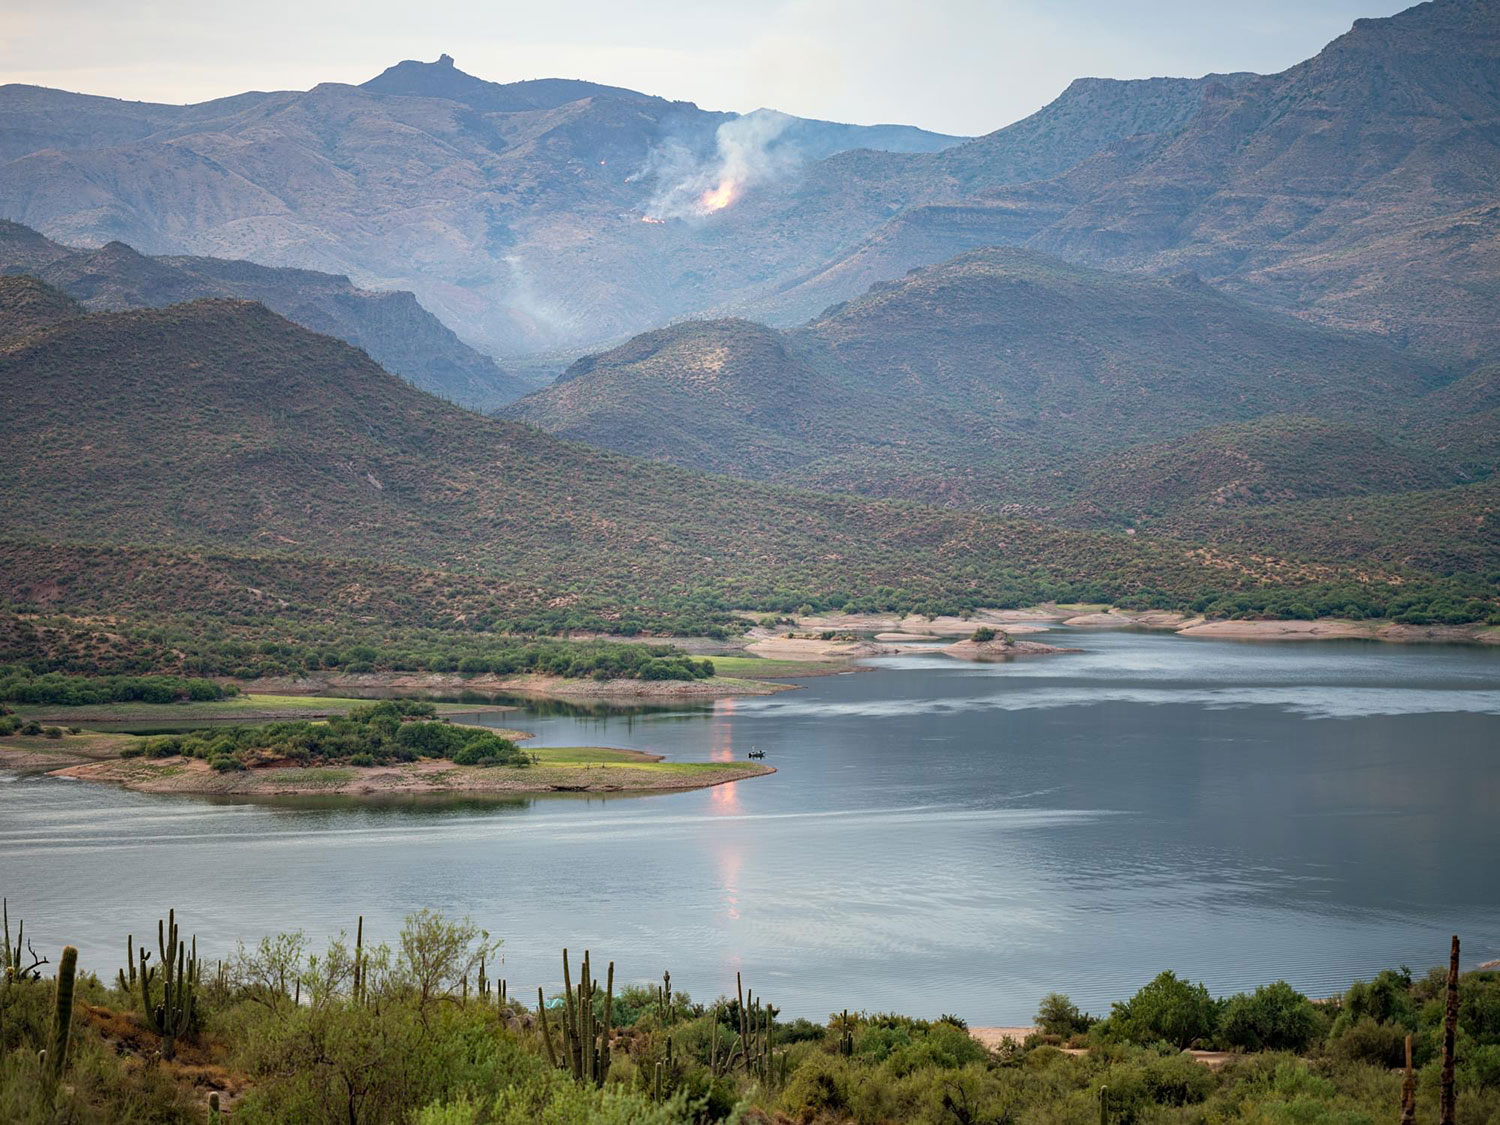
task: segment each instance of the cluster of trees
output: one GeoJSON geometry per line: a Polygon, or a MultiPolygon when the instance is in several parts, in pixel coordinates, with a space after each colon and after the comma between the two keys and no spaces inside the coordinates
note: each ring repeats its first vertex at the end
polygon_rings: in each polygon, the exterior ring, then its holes
{"type": "Polygon", "coordinates": [[[36,673],[23,665],[0,666],[0,700],[12,703],[75,706],[121,702],[171,703],[191,701],[217,701],[239,694],[239,687],[203,678],[187,678],[171,675],[106,675],[102,676],[68,675],[56,672],[36,673]]]}
{"type": "Polygon", "coordinates": [[[203,759],[218,771],[236,770],[264,762],[290,762],[306,765],[341,763],[362,766],[414,761],[420,758],[446,758],[459,765],[496,766],[527,766],[532,759],[512,741],[482,728],[455,725],[435,719],[435,707],[428,702],[399,700],[354,708],[344,717],[321,722],[296,721],[158,736],[130,746],[123,755],[153,758],[181,756],[203,759]]]}
{"type": "MultiPolygon", "coordinates": [[[[744,1026],[736,996],[702,1004],[678,989],[665,1000],[653,986],[616,989],[608,1013],[610,1062],[599,1083],[572,1078],[560,1033],[562,1002],[549,1009],[547,1046],[535,1011],[526,1001],[502,1000],[494,977],[499,944],[477,925],[424,911],[409,916],[393,942],[375,941],[367,928],[359,953],[346,933],[316,952],[302,933],[280,934],[240,948],[197,988],[197,1031],[189,1035],[196,1074],[232,1073],[245,1079],[233,1115],[238,1124],[360,1125],[398,1121],[427,1125],[707,1125],[731,1120],[846,1125],[1106,1122],[1110,1125],[1357,1125],[1396,1118],[1402,1080],[1385,1059],[1339,1048],[1353,1031],[1337,1031],[1331,1042],[1306,1037],[1309,1006],[1320,1030],[1372,1020],[1419,1036],[1418,1120],[1435,1120],[1438,1083],[1430,1042],[1435,1018],[1428,982],[1397,971],[1355,987],[1336,1003],[1314,1004],[1280,984],[1219,1002],[1167,973],[1093,1024],[1062,997],[1048,997],[1041,1014],[1057,1034],[1087,1035],[1088,1053],[1066,1055],[1042,1036],[986,1050],[956,1017],[927,1020],[882,1013],[840,1013],[823,1022],[767,1015],[764,1067],[749,1068],[737,1052],[744,1026]],[[1214,1070],[1181,1053],[1179,1043],[1208,1025],[1240,1040],[1243,1057],[1214,1070]]],[[[80,972],[75,999],[92,1017],[74,1021],[64,1083],[46,1082],[39,1052],[55,1045],[52,982],[21,973],[0,985],[0,1117],[14,1123],[202,1122],[202,1092],[166,1067],[139,1065],[154,1049],[148,1032],[121,1042],[110,1010],[139,1009],[140,996],[80,972]]],[[[1461,985],[1457,1121],[1469,1125],[1500,1119],[1500,1079],[1488,1061],[1500,1039],[1500,973],[1469,973],[1461,985]]],[[[607,1013],[600,995],[592,1013],[603,1028],[607,1013]]]]}
{"type": "MultiPolygon", "coordinates": [[[[1116,1043],[1253,1052],[1280,1051],[1299,1053],[1315,1051],[1326,1058],[1392,1069],[1403,1064],[1406,1035],[1412,1035],[1416,1066],[1436,1065],[1441,1052],[1446,970],[1438,967],[1419,979],[1404,968],[1380,972],[1373,980],[1355,982],[1343,995],[1317,1003],[1281,981],[1223,999],[1213,997],[1206,988],[1165,971],[1127,1000],[1114,1004],[1110,1015],[1101,1021],[1081,1012],[1066,996],[1054,993],[1044,997],[1036,1018],[1044,1042],[1105,1046],[1116,1043]]],[[[1500,972],[1475,972],[1463,978],[1458,1029],[1458,1064],[1461,1080],[1478,1089],[1494,1090],[1500,1106],[1500,972]]]]}

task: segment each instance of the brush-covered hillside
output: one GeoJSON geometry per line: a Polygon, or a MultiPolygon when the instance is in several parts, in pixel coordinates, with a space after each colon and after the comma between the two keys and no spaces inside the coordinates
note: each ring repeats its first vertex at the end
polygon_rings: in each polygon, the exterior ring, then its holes
{"type": "MultiPolygon", "coordinates": [[[[4,555],[6,586],[16,603],[105,607],[126,598],[165,607],[199,601],[284,608],[347,598],[365,603],[453,602],[456,616],[583,607],[596,623],[643,612],[661,623],[688,606],[887,605],[964,607],[1056,598],[1190,602],[1228,590],[1259,590],[1268,606],[1287,588],[1343,582],[1340,573],[1287,560],[1207,560],[1185,542],[1059,528],[950,510],[813,493],[707,475],[568,443],[526,426],[476,415],[420,392],[341,342],[308,332],[254,303],[214,300],[133,312],[78,315],[56,294],[23,331],[0,344],[0,435],[12,452],[0,470],[0,532],[11,542],[4,555]]],[[[36,308],[48,292],[29,278],[0,278],[0,308],[36,308]]],[[[1398,565],[1372,581],[1400,580],[1398,565]]]]}
{"type": "Polygon", "coordinates": [[[32,275],[69,294],[89,311],[113,311],[164,306],[200,298],[221,297],[258,301],[298,324],[362,348],[385,368],[427,391],[477,408],[498,405],[525,393],[526,385],[499,368],[492,359],[469,346],[419,304],[411,292],[366,290],[353,285],[348,278],[301,269],[265,267],[252,262],[200,257],[147,257],[119,241],[94,250],[65,247],[18,223],[0,220],[0,273],[32,275]]]}
{"type": "MultiPolygon", "coordinates": [[[[794,331],[784,333],[741,320],[688,322],[643,335],[605,354],[578,361],[555,384],[506,408],[504,414],[572,438],[708,470],[804,485],[991,508],[1019,502],[1054,510],[1089,480],[1087,465],[1126,447],[1180,440],[1198,430],[1281,415],[1312,415],[1381,432],[1393,407],[1421,402],[1452,380],[1447,371],[1364,340],[1257,309],[1190,278],[1160,279],[1088,270],[1020,249],[979,250],[879,286],[794,331]]],[[[1414,452],[1420,471],[1382,453],[1383,437],[1354,438],[1334,469],[1307,443],[1341,444],[1311,428],[1268,424],[1255,431],[1258,491],[1284,496],[1386,490],[1408,481],[1426,485],[1457,483],[1460,477],[1437,458],[1414,452]]],[[[1238,477],[1193,471],[1171,484],[1172,501],[1222,489],[1238,477]]],[[[1138,488],[1145,504],[1169,497],[1146,478],[1129,484],[1112,469],[1093,473],[1105,491],[1138,488]]],[[[1132,466],[1154,455],[1147,450],[1120,463],[1132,466]]]]}

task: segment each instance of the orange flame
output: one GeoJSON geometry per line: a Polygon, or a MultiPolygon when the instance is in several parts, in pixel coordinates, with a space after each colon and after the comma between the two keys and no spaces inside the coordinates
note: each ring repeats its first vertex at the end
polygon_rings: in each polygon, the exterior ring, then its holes
{"type": "Polygon", "coordinates": [[[698,199],[698,211],[703,214],[710,214],[724,209],[734,201],[737,193],[737,184],[732,180],[723,180],[716,187],[705,190],[698,199]]]}

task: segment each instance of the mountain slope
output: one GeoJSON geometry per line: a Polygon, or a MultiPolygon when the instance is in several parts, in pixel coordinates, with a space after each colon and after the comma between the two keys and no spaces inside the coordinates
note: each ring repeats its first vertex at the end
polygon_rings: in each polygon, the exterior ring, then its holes
{"type": "Polygon", "coordinates": [[[64,291],[92,312],[163,306],[197,298],[226,297],[257,301],[311,330],[336,337],[365,350],[390,371],[435,394],[478,407],[499,405],[523,394],[527,386],[504,372],[488,357],[467,346],[419,304],[411,293],[361,290],[344,278],[305,270],[264,267],[250,262],[203,258],[149,258],[116,241],[94,251],[66,248],[19,224],[0,220],[0,273],[29,273],[64,291]]]}
{"type": "Polygon", "coordinates": [[[252,94],[191,107],[137,106],[25,87],[0,87],[0,212],[69,242],[124,240],[148,252],[206,254],[346,273],[362,286],[409,289],[448,323],[496,354],[579,352],[686,316],[736,316],[787,327],[906,270],[987,245],[1023,245],[1079,263],[1172,275],[1189,271],[1251,300],[1331,326],[1369,332],[1449,361],[1500,356],[1500,328],[1489,313],[1500,252],[1489,209],[1500,194],[1500,0],[1432,0],[1388,19],[1362,20],[1313,58],[1276,76],[1226,75],[1119,82],[1082,78],[1036,115],[966,144],[897,127],[850,128],[759,111],[742,118],[588,82],[557,79],[497,86],[457,71],[450,60],[402,63],[361,87],[326,84],[305,92],[252,94]]]}
{"type": "MultiPolygon", "coordinates": [[[[474,620],[536,615],[603,627],[613,619],[667,623],[682,613],[701,623],[704,609],[792,607],[804,600],[862,608],[1015,604],[1053,597],[1186,603],[1231,592],[1272,608],[1298,590],[1351,584],[1378,609],[1403,571],[1353,570],[1221,553],[1210,558],[1175,540],[1075,531],[961,512],[798,492],[623,458],[458,409],[405,384],[341,342],[312,334],[254,303],[210,300],[148,310],[66,317],[67,298],[53,294],[56,308],[25,333],[0,342],[0,438],[12,453],[0,465],[0,567],[15,598],[55,606],[186,605],[223,596],[274,615],[338,592],[339,606],[400,604],[402,619],[424,619],[423,601],[474,620]]],[[[47,293],[30,279],[2,279],[0,291],[30,302],[47,293]]],[[[1412,572],[1402,580],[1428,597],[1451,596],[1412,572]]]]}
{"type": "Polygon", "coordinates": [[[1500,192],[1500,7],[1491,0],[1434,0],[1388,19],[1362,20],[1318,55],[1280,75],[1254,80],[1206,107],[1172,144],[1136,173],[1108,186],[1035,241],[1037,247],[1084,260],[1192,268],[1208,276],[1240,276],[1246,289],[1255,289],[1254,271],[1309,258],[1492,202],[1500,192]]]}
{"type": "MultiPolygon", "coordinates": [[[[467,337],[491,348],[520,351],[631,333],[679,312],[686,283],[651,286],[648,259],[668,232],[640,221],[664,200],[712,188],[731,157],[781,172],[853,145],[916,151],[945,147],[957,139],[897,126],[856,127],[764,114],[745,119],[616,88],[556,79],[499,86],[464,74],[446,56],[437,63],[402,63],[361,87],[326,84],[305,92],[254,94],[186,107],[141,105],[16,86],[0,87],[0,213],[69,243],[126,242],[148,253],[208,255],[345,273],[364,287],[407,289],[467,337]],[[636,265],[621,278],[610,264],[622,256],[636,265]]],[[[693,242],[698,223],[674,222],[671,240],[693,242]]]]}
{"type": "Polygon", "coordinates": [[[1433,490],[1453,485],[1459,477],[1449,457],[1406,441],[1394,441],[1368,427],[1293,415],[1271,415],[1248,422],[1206,428],[1172,441],[1129,447],[1088,461],[1074,479],[1061,482],[1076,499],[1062,515],[1071,522],[1087,524],[1112,523],[1136,525],[1164,518],[1169,526],[1183,519],[1186,511],[1202,508],[1209,516],[1238,509],[1314,499],[1433,490]]]}
{"type": "MultiPolygon", "coordinates": [[[[1132,136],[1110,122],[1128,114],[1124,88],[1092,90],[1076,109],[1061,99],[1030,124],[1024,122],[933,158],[915,175],[910,162],[872,154],[848,179],[888,182],[892,216],[871,214],[864,236],[776,290],[721,307],[786,324],[883,278],[979,245],[1024,245],[1083,264],[1170,274],[1190,270],[1232,292],[1330,326],[1376,333],[1448,360],[1500,355],[1500,325],[1492,314],[1500,252],[1492,208],[1500,190],[1500,8],[1496,0],[1432,0],[1388,19],[1361,20],[1317,56],[1279,75],[1210,77],[1196,86],[1166,89],[1132,136]],[[1036,174],[1027,181],[998,179],[992,170],[1016,164],[1008,138],[1021,138],[1023,126],[1046,135],[1059,160],[1020,162],[1036,174]],[[1094,116],[1109,125],[1101,133],[1090,128],[1094,116]]],[[[1149,91],[1131,91],[1151,106],[1149,91]]]]}
{"type": "MultiPolygon", "coordinates": [[[[57,293],[29,330],[0,341],[0,436],[10,454],[0,462],[0,576],[13,602],[71,612],[181,612],[186,606],[229,607],[259,618],[385,614],[392,620],[467,626],[503,621],[529,628],[699,627],[735,608],[788,609],[807,601],[826,607],[944,611],[1054,599],[1183,606],[1226,598],[1271,612],[1291,603],[1360,604],[1384,614],[1398,595],[1403,607],[1442,607],[1467,597],[1488,614],[1494,593],[1475,579],[1440,580],[1397,562],[1327,564],[1223,550],[1207,554],[1177,539],[1079,531],[939,509],[799,492],[624,458],[461,410],[388,375],[355,348],[308,332],[255,303],[209,300],[150,310],[70,316],[67,298],[57,293]]],[[[0,279],[0,309],[11,293],[32,304],[48,294],[30,279],[0,279]]]]}
{"type": "Polygon", "coordinates": [[[71,318],[83,315],[84,310],[69,297],[31,277],[0,275],[0,342],[44,329],[71,318]]]}
{"type": "MultiPolygon", "coordinates": [[[[190,547],[418,566],[503,579],[511,597],[535,602],[642,598],[662,602],[701,588],[731,598],[783,587],[862,594],[877,588],[909,590],[914,598],[997,595],[1028,572],[1109,574],[1140,550],[1123,540],[985,520],[971,515],[801,494],[651,465],[556,440],[534,430],[468,413],[409,387],[342,343],[307,332],[256,304],[211,299],[162,309],[70,317],[0,344],[0,436],[14,453],[0,465],[0,534],[22,538],[190,547]]],[[[1157,568],[1181,584],[1200,567],[1175,550],[1157,568]]],[[[4,279],[28,301],[39,287],[27,279],[4,279]]]]}
{"type": "Polygon", "coordinates": [[[1357,339],[1255,309],[1192,280],[1130,277],[1071,266],[1025,250],[976,251],[876,288],[795,331],[782,334],[744,321],[690,322],[648,334],[600,356],[578,361],[558,382],[504,409],[504,415],[576,439],[699,468],[814,486],[961,504],[1056,503],[1058,468],[1123,447],[1181,436],[1203,427],[1288,412],[1378,420],[1393,404],[1414,403],[1447,381],[1443,371],[1357,339]]]}

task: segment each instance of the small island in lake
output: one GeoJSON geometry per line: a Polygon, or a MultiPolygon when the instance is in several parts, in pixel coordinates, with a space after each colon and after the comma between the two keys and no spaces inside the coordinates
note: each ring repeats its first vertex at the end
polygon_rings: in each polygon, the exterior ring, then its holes
{"type": "Polygon", "coordinates": [[[663,793],[702,788],[774,773],[774,768],[758,762],[666,762],[662,756],[634,750],[588,747],[537,749],[528,765],[464,766],[443,758],[365,766],[342,765],[308,766],[273,762],[240,770],[219,772],[202,759],[116,758],[73,765],[51,771],[53,775],[114,784],[140,792],[235,796],[291,796],[324,795],[360,797],[439,794],[641,793],[663,793]]]}
{"type": "Polygon", "coordinates": [[[145,737],[51,730],[37,735],[8,738],[0,750],[0,765],[41,770],[56,776],[116,784],[135,791],[229,796],[478,794],[668,792],[707,787],[775,772],[772,767],[750,762],[665,762],[661,756],[641,751],[598,747],[522,748],[517,741],[530,737],[526,732],[462,725],[439,719],[434,704],[425,701],[391,700],[357,707],[325,721],[277,722],[145,737]]]}

